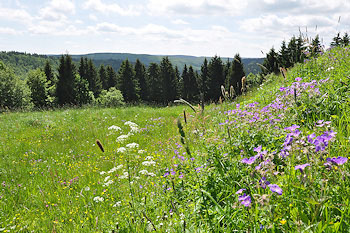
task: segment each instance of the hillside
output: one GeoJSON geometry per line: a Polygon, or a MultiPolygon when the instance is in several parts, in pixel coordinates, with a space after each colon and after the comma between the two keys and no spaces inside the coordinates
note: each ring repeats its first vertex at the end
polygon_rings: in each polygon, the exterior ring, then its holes
{"type": "Polygon", "coordinates": [[[289,70],[285,79],[280,76],[269,75],[258,89],[236,99],[206,106],[203,113],[195,106],[196,113],[186,106],[155,108],[140,106],[117,108],[97,108],[67,109],[33,112],[7,112],[0,114],[0,168],[2,185],[0,191],[0,227],[3,231],[26,232],[154,232],[350,232],[350,164],[348,160],[350,153],[350,47],[334,49],[317,58],[311,58],[306,63],[297,65],[289,70]]]}

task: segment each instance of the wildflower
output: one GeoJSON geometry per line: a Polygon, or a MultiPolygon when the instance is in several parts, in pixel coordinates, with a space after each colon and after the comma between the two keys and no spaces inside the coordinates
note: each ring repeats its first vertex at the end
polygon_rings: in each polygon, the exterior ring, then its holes
{"type": "Polygon", "coordinates": [[[98,203],[99,202],[103,202],[104,200],[104,198],[102,197],[96,196],[96,198],[95,196],[93,200],[98,203]]]}
{"type": "Polygon", "coordinates": [[[142,162],[142,165],[148,166],[152,166],[153,164],[153,167],[156,163],[157,162],[150,160],[152,161],[146,161],[142,162]]]}
{"type": "Polygon", "coordinates": [[[104,184],[103,183],[103,187],[109,186],[110,185],[114,183],[114,181],[112,180],[110,180],[104,184]]]}
{"type": "Polygon", "coordinates": [[[105,171],[101,171],[100,174],[100,175],[104,175],[106,172],[105,171]]]}
{"type": "Polygon", "coordinates": [[[272,192],[274,192],[278,194],[278,195],[282,195],[282,191],[283,192],[281,188],[276,184],[269,184],[268,186],[272,192]]]}
{"type": "Polygon", "coordinates": [[[302,171],[308,166],[310,166],[310,164],[308,163],[304,164],[295,166],[295,170],[300,170],[300,172],[304,172],[302,171]]]}
{"type": "Polygon", "coordinates": [[[113,125],[109,127],[108,130],[113,130],[118,131],[122,129],[118,126],[113,125]]]}
{"type": "Polygon", "coordinates": [[[108,177],[105,177],[104,182],[107,182],[109,180],[110,176],[106,176],[108,177]]]}
{"type": "Polygon", "coordinates": [[[138,154],[142,154],[145,153],[145,150],[138,150],[138,154]]]}
{"type": "Polygon", "coordinates": [[[121,201],[116,202],[113,206],[113,207],[117,207],[121,205],[121,201]]]}
{"type": "Polygon", "coordinates": [[[243,205],[247,207],[249,207],[251,204],[251,198],[248,194],[247,196],[245,193],[243,195],[238,197],[238,199],[241,203],[241,205],[243,205]]]}
{"type": "Polygon", "coordinates": [[[86,186],[84,190],[86,191],[90,191],[90,187],[87,186],[87,188],[86,186]]]}
{"type": "Polygon", "coordinates": [[[120,135],[116,140],[116,142],[122,142],[126,140],[129,136],[127,135],[120,135]]]}
{"type": "Polygon", "coordinates": [[[245,189],[240,189],[234,194],[238,194],[243,193],[244,190],[247,190],[245,189]]]}
{"type": "Polygon", "coordinates": [[[266,186],[269,185],[271,184],[269,183],[271,182],[267,181],[266,177],[262,177],[259,181],[260,186],[264,189],[266,189],[266,186]]]}
{"type": "Polygon", "coordinates": [[[249,158],[245,158],[241,160],[242,163],[249,164],[249,165],[253,164],[258,157],[259,156],[253,156],[249,158]]]}
{"type": "Polygon", "coordinates": [[[129,143],[131,144],[127,144],[126,147],[131,149],[134,148],[138,148],[139,146],[139,144],[135,143],[129,143]]]}
{"type": "Polygon", "coordinates": [[[107,172],[108,173],[112,173],[116,171],[117,170],[121,169],[123,166],[124,165],[119,165],[116,167],[114,167],[107,172]]]}
{"type": "Polygon", "coordinates": [[[303,79],[301,77],[297,77],[296,79],[295,77],[295,81],[299,82],[300,81],[303,79]]]}
{"type": "Polygon", "coordinates": [[[126,152],[126,148],[125,147],[121,147],[117,149],[117,151],[118,153],[122,153],[126,152]]]}
{"type": "Polygon", "coordinates": [[[128,172],[124,172],[123,175],[120,176],[119,179],[127,179],[129,175],[128,172]]]}
{"type": "Polygon", "coordinates": [[[348,158],[339,156],[340,157],[334,158],[336,157],[331,158],[327,158],[326,161],[337,165],[341,165],[347,162],[348,158]]]}
{"type": "Polygon", "coordinates": [[[148,174],[148,171],[146,170],[142,170],[138,172],[141,174],[146,175],[148,174]]]}
{"type": "Polygon", "coordinates": [[[285,219],[283,219],[279,222],[283,225],[287,222],[285,219]]]}

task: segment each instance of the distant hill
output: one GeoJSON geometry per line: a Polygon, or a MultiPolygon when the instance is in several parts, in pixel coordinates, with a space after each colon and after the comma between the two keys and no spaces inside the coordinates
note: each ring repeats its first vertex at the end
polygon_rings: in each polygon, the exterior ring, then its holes
{"type": "MultiPolygon", "coordinates": [[[[0,60],[12,68],[17,75],[23,78],[27,73],[30,70],[38,68],[43,68],[48,58],[54,70],[57,70],[59,62],[59,57],[62,55],[42,55],[17,52],[0,52],[0,60]]],[[[102,64],[112,66],[117,71],[118,71],[123,60],[127,59],[134,64],[138,58],[146,66],[153,62],[159,64],[165,55],[129,54],[131,53],[92,53],[94,54],[71,55],[73,60],[77,65],[81,57],[86,57],[92,59],[95,65],[98,67],[102,64]]],[[[173,65],[178,67],[181,73],[185,64],[188,66],[192,65],[195,70],[200,71],[200,68],[204,61],[205,57],[201,57],[181,55],[168,55],[169,59],[173,65]]],[[[246,74],[252,73],[256,74],[261,71],[257,63],[263,63],[263,58],[242,58],[242,60],[246,74]]],[[[231,62],[232,58],[222,57],[224,64],[228,58],[231,62]]],[[[211,57],[207,57],[208,61],[212,58],[211,57]]]]}

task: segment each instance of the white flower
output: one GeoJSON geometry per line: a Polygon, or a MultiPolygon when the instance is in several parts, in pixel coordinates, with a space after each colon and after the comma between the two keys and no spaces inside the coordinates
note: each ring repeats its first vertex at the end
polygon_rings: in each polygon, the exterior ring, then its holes
{"type": "Polygon", "coordinates": [[[149,173],[146,175],[154,177],[155,176],[157,176],[153,173],[149,173]]]}
{"type": "Polygon", "coordinates": [[[146,175],[148,174],[148,171],[146,170],[142,170],[138,172],[141,174],[146,175]]]}
{"type": "Polygon", "coordinates": [[[142,165],[149,166],[157,164],[155,163],[157,162],[150,160],[152,161],[146,161],[142,162],[142,165]]]}
{"type": "Polygon", "coordinates": [[[121,169],[123,166],[124,165],[119,165],[116,167],[114,167],[107,172],[108,173],[112,173],[116,171],[117,170],[121,169]]]}
{"type": "Polygon", "coordinates": [[[138,150],[139,155],[140,154],[142,154],[146,151],[144,150],[138,150]]]}
{"type": "Polygon", "coordinates": [[[105,171],[101,171],[100,174],[101,175],[105,174],[106,172],[105,171]]]}
{"type": "Polygon", "coordinates": [[[109,127],[108,130],[115,130],[118,131],[122,129],[118,126],[113,125],[109,127]]]}
{"type": "Polygon", "coordinates": [[[128,177],[128,172],[124,172],[123,175],[120,176],[119,179],[127,179],[128,177]]]}
{"type": "Polygon", "coordinates": [[[104,182],[107,182],[110,177],[111,176],[107,176],[106,178],[105,176],[104,182]]]}
{"type": "Polygon", "coordinates": [[[126,147],[129,148],[138,148],[139,146],[139,144],[135,143],[129,143],[131,144],[127,144],[126,147]]]}
{"type": "Polygon", "coordinates": [[[86,191],[90,191],[90,187],[87,186],[87,188],[86,186],[84,190],[86,191]]]}
{"type": "Polygon", "coordinates": [[[116,142],[122,142],[126,140],[129,136],[127,135],[120,135],[116,140],[116,142]]]}
{"type": "Polygon", "coordinates": [[[93,200],[98,203],[99,202],[103,202],[104,200],[104,198],[102,197],[96,196],[96,198],[95,196],[93,200]]]}
{"type": "Polygon", "coordinates": [[[117,149],[117,151],[118,153],[122,153],[126,152],[126,148],[125,147],[121,147],[117,149]]]}
{"type": "Polygon", "coordinates": [[[121,205],[121,201],[116,202],[113,206],[113,207],[117,207],[121,205]]]}
{"type": "Polygon", "coordinates": [[[109,186],[109,185],[114,183],[114,181],[112,180],[110,180],[104,184],[103,185],[104,187],[109,186]]]}
{"type": "Polygon", "coordinates": [[[124,123],[124,125],[128,125],[131,129],[130,131],[131,133],[138,132],[139,131],[139,127],[136,123],[129,121],[128,121],[124,123]]]}
{"type": "Polygon", "coordinates": [[[152,160],[154,158],[152,156],[148,156],[144,159],[147,160],[152,160]]]}

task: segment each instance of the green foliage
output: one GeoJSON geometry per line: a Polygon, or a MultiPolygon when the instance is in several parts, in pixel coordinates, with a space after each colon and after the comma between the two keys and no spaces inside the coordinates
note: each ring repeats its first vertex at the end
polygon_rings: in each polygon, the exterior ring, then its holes
{"type": "Polygon", "coordinates": [[[75,94],[74,90],[75,78],[75,67],[73,63],[72,62],[71,56],[67,55],[62,55],[60,59],[60,64],[58,70],[58,79],[56,91],[57,100],[59,105],[70,105],[75,104],[75,94]]]}
{"type": "Polygon", "coordinates": [[[0,110],[9,109],[23,109],[31,107],[30,102],[30,92],[25,84],[25,82],[19,79],[13,72],[13,71],[2,62],[0,60],[0,110]]]}
{"type": "Polygon", "coordinates": [[[101,92],[100,96],[96,99],[96,103],[98,106],[107,107],[116,107],[125,105],[122,93],[114,87],[111,87],[108,91],[104,90],[101,92]]]}
{"type": "Polygon", "coordinates": [[[239,54],[234,55],[234,59],[231,64],[228,74],[228,84],[227,88],[229,89],[231,85],[234,88],[236,95],[240,95],[241,94],[242,84],[242,79],[245,75],[245,74],[241,58],[239,54]]]}
{"type": "Polygon", "coordinates": [[[160,71],[159,75],[162,82],[163,96],[163,102],[167,104],[168,103],[174,101],[177,97],[177,92],[178,94],[177,88],[177,84],[176,82],[174,69],[171,63],[168,58],[169,57],[164,57],[161,62],[160,65],[160,71]]]}
{"type": "Polygon", "coordinates": [[[127,60],[124,60],[122,64],[120,69],[118,73],[119,82],[119,86],[120,90],[123,94],[124,100],[127,102],[135,102],[139,100],[139,96],[138,94],[139,90],[139,86],[138,82],[135,78],[135,72],[133,67],[131,63],[127,60]]]}
{"type": "Polygon", "coordinates": [[[149,89],[149,101],[158,103],[162,102],[163,91],[162,88],[162,81],[160,76],[160,72],[159,65],[155,63],[151,63],[147,71],[147,81],[149,89]]]}
{"type": "Polygon", "coordinates": [[[79,74],[75,74],[74,89],[75,100],[75,104],[79,106],[87,105],[88,104],[93,103],[94,99],[94,94],[93,92],[89,90],[89,84],[87,80],[82,78],[81,78],[79,74]]]}
{"type": "Polygon", "coordinates": [[[221,85],[224,85],[225,83],[224,66],[220,57],[216,56],[210,60],[210,61],[208,65],[208,94],[207,98],[210,100],[214,101],[218,101],[219,98],[221,94],[221,85]]]}
{"type": "Polygon", "coordinates": [[[40,69],[36,69],[29,72],[28,75],[26,82],[31,92],[31,98],[32,102],[36,108],[42,108],[50,106],[52,106],[54,100],[54,96],[50,96],[49,93],[49,85],[51,82],[47,80],[45,73],[40,69]]]}
{"type": "Polygon", "coordinates": [[[144,65],[138,59],[136,60],[135,69],[135,78],[139,84],[139,94],[140,98],[142,101],[146,101],[148,100],[149,92],[149,87],[147,86],[146,77],[146,69],[144,65]]]}

